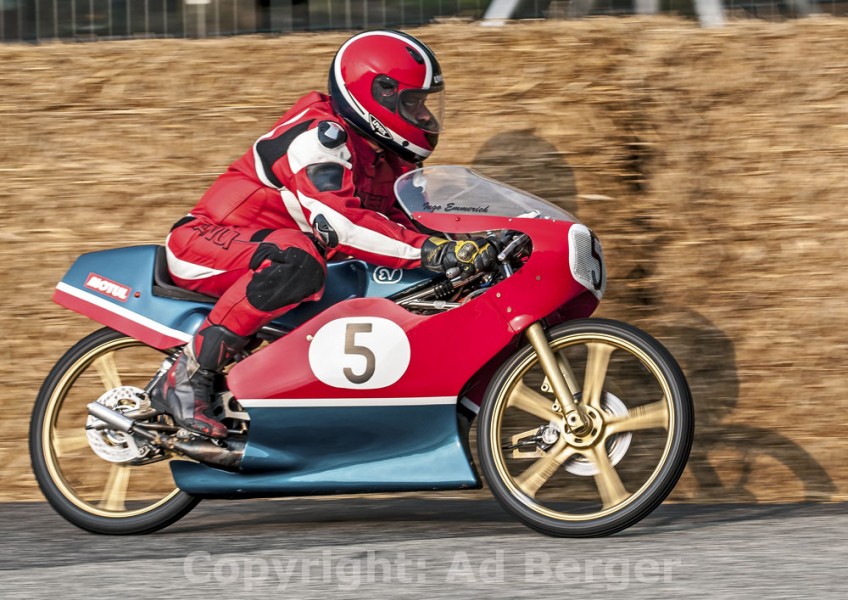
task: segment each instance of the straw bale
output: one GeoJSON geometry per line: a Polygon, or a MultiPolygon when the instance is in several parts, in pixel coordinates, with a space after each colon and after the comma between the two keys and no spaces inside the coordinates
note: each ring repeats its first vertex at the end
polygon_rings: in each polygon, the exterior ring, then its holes
{"type": "MultiPolygon", "coordinates": [[[[845,233],[848,228],[848,62],[844,60],[845,20],[819,19],[781,23],[742,22],[705,31],[688,22],[665,18],[628,18],[521,24],[495,29],[453,22],[413,31],[434,48],[443,62],[448,89],[447,129],[431,163],[466,165],[563,204],[593,228],[603,241],[610,274],[608,295],[599,313],[638,324],[666,343],[686,369],[697,405],[698,423],[693,459],[673,498],[682,501],[784,501],[848,499],[848,472],[843,431],[848,400],[843,392],[848,317],[845,233]]],[[[79,253],[137,243],[161,243],[172,222],[188,211],[204,189],[305,91],[325,88],[328,62],[347,34],[327,33],[209,40],[157,40],[0,47],[0,220],[3,344],[0,348],[5,428],[0,433],[1,500],[38,499],[25,451],[28,414],[41,380],[65,350],[96,325],[49,302],[54,284],[79,253]]]]}

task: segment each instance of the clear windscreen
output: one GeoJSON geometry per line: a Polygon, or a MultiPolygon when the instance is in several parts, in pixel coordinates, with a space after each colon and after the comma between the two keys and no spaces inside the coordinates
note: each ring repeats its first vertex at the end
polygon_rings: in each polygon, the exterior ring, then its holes
{"type": "Polygon", "coordinates": [[[531,194],[482,176],[470,169],[459,166],[432,166],[412,171],[401,176],[395,181],[395,194],[402,208],[411,216],[417,213],[469,214],[485,216],[495,216],[515,218],[541,218],[562,221],[579,222],[577,218],[564,209],[531,194]]]}

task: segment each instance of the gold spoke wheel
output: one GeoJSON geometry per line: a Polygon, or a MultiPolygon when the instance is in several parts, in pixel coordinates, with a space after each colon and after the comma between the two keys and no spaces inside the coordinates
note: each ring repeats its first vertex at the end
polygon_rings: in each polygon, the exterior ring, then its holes
{"type": "Polygon", "coordinates": [[[485,477],[496,497],[506,508],[533,527],[553,535],[568,536],[603,535],[617,531],[643,518],[669,494],[685,466],[692,438],[693,412],[688,387],[679,366],[661,344],[636,328],[610,320],[595,319],[571,322],[548,333],[548,344],[585,421],[585,428],[568,428],[561,409],[569,399],[557,397],[549,381],[557,375],[545,372],[545,361],[540,360],[532,345],[525,347],[504,364],[487,391],[478,425],[478,449],[485,477]]]}
{"type": "MultiPolygon", "coordinates": [[[[105,460],[92,449],[86,434],[87,405],[116,387],[143,388],[164,359],[163,353],[110,329],[102,329],[79,342],[58,362],[40,390],[34,409],[30,438],[30,448],[34,472],[44,495],[62,516],[84,529],[104,533],[135,533],[152,531],[171,523],[196,505],[198,500],[176,488],[168,464],[170,457],[151,452],[138,464],[105,460]]],[[[122,440],[104,435],[105,440],[119,445],[122,440]]]]}

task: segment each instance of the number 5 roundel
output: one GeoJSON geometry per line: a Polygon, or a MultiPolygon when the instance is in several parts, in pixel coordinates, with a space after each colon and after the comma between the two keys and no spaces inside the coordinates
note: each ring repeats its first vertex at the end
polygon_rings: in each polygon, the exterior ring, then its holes
{"type": "Polygon", "coordinates": [[[331,321],[320,328],[312,339],[308,355],[310,367],[317,378],[327,385],[339,388],[354,389],[375,389],[391,386],[403,376],[409,365],[411,354],[409,341],[403,329],[395,323],[387,319],[376,317],[350,317],[331,321]]]}

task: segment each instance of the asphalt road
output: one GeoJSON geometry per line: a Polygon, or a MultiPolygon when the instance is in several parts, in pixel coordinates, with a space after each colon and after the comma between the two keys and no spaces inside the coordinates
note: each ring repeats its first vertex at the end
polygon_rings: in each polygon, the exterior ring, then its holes
{"type": "Polygon", "coordinates": [[[66,523],[44,503],[0,504],[0,598],[264,598],[629,598],[844,598],[848,589],[843,574],[848,555],[846,503],[790,505],[663,506],[637,526],[610,538],[583,540],[552,539],[532,532],[513,520],[493,501],[465,500],[458,497],[405,497],[388,499],[359,498],[265,501],[205,501],[179,523],[150,536],[117,538],[87,534],[66,523]]]}

